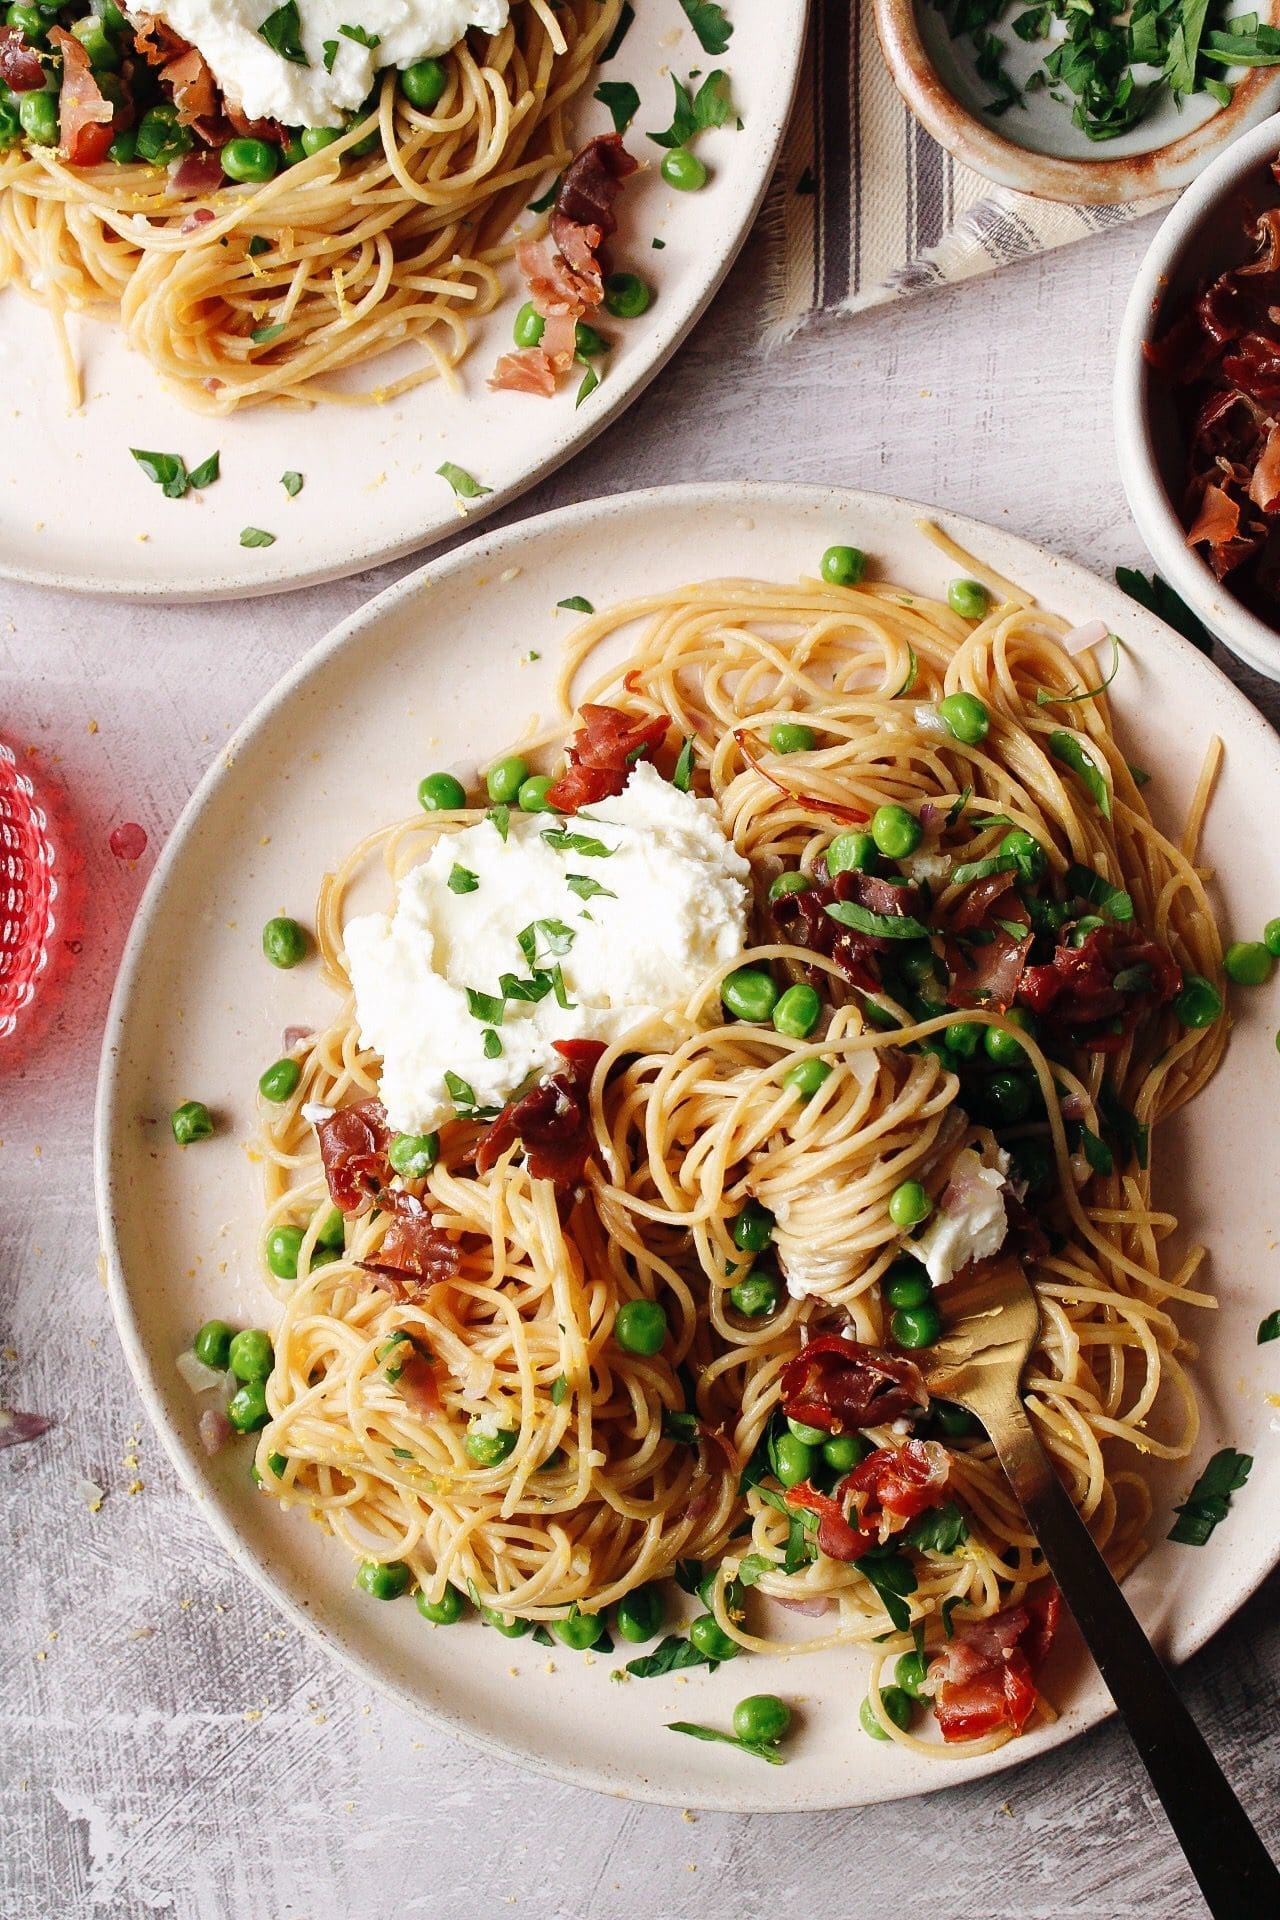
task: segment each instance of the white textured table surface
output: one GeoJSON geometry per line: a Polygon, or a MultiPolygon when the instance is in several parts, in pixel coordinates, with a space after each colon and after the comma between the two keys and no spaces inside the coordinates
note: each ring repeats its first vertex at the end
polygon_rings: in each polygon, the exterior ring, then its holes
{"type": "MultiPolygon", "coordinates": [[[[789,1819],[688,1816],[548,1785],[461,1747],[367,1693],[289,1627],[224,1558],[145,1425],[99,1282],[90,1170],[91,1105],[101,1024],[124,932],[156,850],[219,743],[303,648],[400,571],[397,567],[296,596],[206,609],[135,608],[8,588],[0,621],[0,733],[55,760],[79,803],[93,873],[90,935],[60,1023],[22,1074],[0,1067],[0,1403],[59,1414],[47,1440],[0,1455],[4,1550],[0,1557],[0,1915],[5,1920],[248,1920],[486,1920],[513,1911],[546,1920],[871,1920],[1013,1920],[1163,1920],[1202,1912],[1126,1738],[1112,1725],[1002,1778],[867,1812],[789,1819]],[[130,818],[145,824],[152,848],[134,872],[107,851],[110,827],[130,818]],[[76,1497],[82,1473],[108,1490],[96,1517],[76,1497]]],[[[693,477],[820,479],[896,491],[1007,525],[1101,571],[1142,556],[1116,477],[1108,406],[1113,339],[1149,222],[995,278],[808,334],[767,359],[756,348],[757,257],[749,249],[690,345],[629,416],[510,516],[600,492],[693,477]]],[[[1274,1850],[1280,1845],[1280,1636],[1277,1576],[1184,1674],[1187,1697],[1274,1850]]]]}

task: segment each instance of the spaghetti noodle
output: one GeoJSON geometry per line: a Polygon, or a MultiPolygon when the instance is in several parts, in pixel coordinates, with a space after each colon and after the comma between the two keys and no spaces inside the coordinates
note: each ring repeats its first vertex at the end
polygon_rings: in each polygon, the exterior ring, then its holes
{"type": "MultiPolygon", "coordinates": [[[[817,1639],[783,1639],[786,1651],[858,1642],[881,1662],[912,1650],[914,1630],[938,1659],[995,1619],[1009,1629],[990,1666],[1051,1637],[1047,1570],[983,1434],[956,1409],[927,1405],[911,1356],[938,1326],[914,1220],[948,1230],[977,1191],[1003,1190],[1009,1251],[1022,1257],[1041,1304],[1043,1335],[1024,1382],[1031,1420],[1117,1574],[1139,1558],[1151,1505],[1142,1460],[1186,1458],[1198,1428],[1175,1309],[1214,1304],[1196,1283],[1201,1251],[1165,1257],[1175,1218],[1151,1196],[1155,1129],[1215,1071],[1226,1033],[1186,998],[1221,982],[1221,949],[1194,848],[1161,834],[1116,738],[1092,650],[1064,651],[1064,624],[988,573],[989,605],[977,620],[892,585],[713,581],[597,613],[574,636],[561,685],[565,703],[666,722],[658,763],[670,769],[680,739],[694,789],[710,796],[756,883],[752,938],[738,966],[817,988],[822,1017],[802,1038],[723,1011],[724,969],[665,1020],[650,1020],[602,1053],[590,1076],[585,1173],[559,1190],[521,1157],[519,1106],[494,1146],[473,1117],[448,1123],[422,1178],[392,1179],[384,1158],[374,1211],[348,1211],[340,1251],[312,1121],[377,1098],[380,1062],[362,1047],[342,955],[348,891],[372,860],[399,880],[438,837],[483,816],[420,817],[371,836],[323,886],[318,927],[327,976],[343,1002],[331,1026],[305,1044],[297,1092],[263,1114],[270,1227],[301,1227],[297,1284],[287,1286],[258,1461],[267,1493],[321,1518],[358,1556],[407,1565],[429,1601],[455,1586],[502,1616],[542,1622],[600,1610],[690,1559],[719,1566],[708,1599],[720,1631],[745,1648],[777,1647],[761,1599],[824,1615],[817,1639]],[[442,1267],[387,1258],[400,1221],[396,1192],[420,1199],[442,1267]],[[621,1308],[657,1301],[668,1331],[657,1352],[631,1352],[614,1331],[621,1308]],[[897,858],[850,840],[905,813],[918,829],[897,858]],[[930,1295],[924,1319],[892,1305],[930,1295]],[[500,1440],[478,1460],[467,1435],[500,1440]],[[771,1284],[736,1292],[750,1268],[771,1284]]],[[[1019,1731],[1037,1695],[962,1728],[984,1749],[1019,1731]]],[[[554,759],[564,730],[535,743],[554,759]]],[[[883,1731],[913,1739],[876,1708],[883,1731]]]]}
{"type": "Polygon", "coordinates": [[[212,178],[183,185],[183,170],[127,160],[72,167],[55,147],[29,143],[0,154],[0,286],[11,283],[49,307],[77,397],[78,377],[64,322],[69,311],[106,309],[186,405],[216,415],[263,403],[382,402],[453,370],[468,349],[472,321],[490,311],[502,296],[500,270],[513,251],[510,226],[543,180],[569,161],[569,112],[617,21],[621,0],[515,0],[503,31],[462,41],[444,61],[445,89],[429,111],[413,106],[389,69],[369,107],[330,143],[247,190],[221,182],[215,155],[212,178]],[[349,371],[405,347],[417,351],[413,364],[357,388],[349,371]]]}

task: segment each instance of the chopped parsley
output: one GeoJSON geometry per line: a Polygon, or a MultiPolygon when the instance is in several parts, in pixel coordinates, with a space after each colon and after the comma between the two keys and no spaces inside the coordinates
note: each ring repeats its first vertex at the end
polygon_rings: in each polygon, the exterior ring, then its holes
{"type": "Polygon", "coordinates": [[[540,919],[532,922],[516,935],[517,943],[530,969],[535,969],[538,963],[538,951],[540,942],[554,958],[568,953],[576,937],[576,931],[559,919],[540,919]]]}
{"type": "Polygon", "coordinates": [[[1203,1547],[1229,1511],[1231,1496],[1245,1485],[1253,1464],[1252,1457],[1227,1448],[1215,1454],[1197,1480],[1187,1500],[1176,1509],[1179,1516],[1166,1538],[1177,1543],[1203,1547]]]}
{"type": "Polygon", "coordinates": [[[1118,567],[1115,571],[1116,582],[1128,596],[1165,623],[1205,654],[1212,654],[1213,640],[1206,627],[1175,591],[1158,575],[1152,575],[1149,579],[1136,569],[1118,567]]]}
{"type": "Polygon", "coordinates": [[[482,1046],[485,1057],[491,1059],[501,1056],[503,1052],[502,1042],[498,1033],[491,1028],[484,1030],[482,1038],[482,1046]]]}
{"type": "Polygon", "coordinates": [[[1258,1328],[1256,1344],[1260,1345],[1280,1339],[1280,1310],[1272,1312],[1262,1320],[1258,1328]]]}
{"type": "Polygon", "coordinates": [[[450,872],[447,883],[450,890],[456,894],[466,894],[478,890],[480,884],[476,873],[455,862],[450,872]]]}
{"type": "Polygon", "coordinates": [[[462,499],[475,499],[491,493],[492,489],[479,483],[469,472],[452,462],[446,461],[436,470],[438,476],[443,477],[450,485],[456,496],[462,499]]]}
{"type": "Polygon", "coordinates": [[[714,56],[723,55],[733,34],[733,26],[726,16],[724,7],[715,0],[679,0],[704,53],[714,56]]]}
{"type": "Polygon", "coordinates": [[[602,384],[594,366],[588,365],[579,387],[575,401],[575,410],[602,384]]]}
{"type": "Polygon", "coordinates": [[[1120,663],[1121,643],[1117,635],[1111,632],[1107,637],[1112,643],[1112,660],[1109,670],[1098,685],[1090,689],[1073,688],[1064,694],[1054,695],[1042,688],[1036,691],[1036,704],[1043,707],[1058,704],[1072,704],[1098,697],[1107,690],[1117,675],[1120,663]]]}
{"type": "Polygon", "coordinates": [[[598,896],[617,898],[616,894],[588,875],[566,874],[566,882],[571,892],[585,901],[598,896]]]}
{"type": "Polygon", "coordinates": [[[616,56],[634,20],[634,8],[630,0],[625,0],[613,33],[599,58],[599,64],[607,63],[616,56]]]}
{"type": "Polygon", "coordinates": [[[271,243],[265,235],[255,234],[248,240],[247,253],[249,257],[256,257],[271,250],[271,243]]]}
{"type": "Polygon", "coordinates": [[[194,469],[189,471],[180,455],[130,448],[131,455],[149,480],[161,487],[166,498],[181,499],[191,490],[200,491],[220,478],[220,453],[216,450],[194,469]]]}
{"type": "Polygon", "coordinates": [[[638,1679],[664,1676],[670,1673],[705,1665],[713,1672],[720,1663],[702,1653],[681,1635],[666,1635],[654,1651],[626,1663],[626,1672],[638,1679]]]}
{"type": "Polygon", "coordinates": [[[500,803],[488,811],[486,817],[493,825],[498,833],[501,840],[505,843],[508,837],[510,818],[510,806],[504,803],[500,803]]]}
{"type": "Polygon", "coordinates": [[[557,606],[562,609],[590,615],[595,611],[593,604],[582,596],[577,595],[568,597],[557,602],[557,606]]]}
{"type": "Polygon", "coordinates": [[[912,916],[879,914],[852,901],[838,902],[828,904],[825,910],[830,917],[853,930],[876,937],[900,940],[927,940],[930,936],[928,927],[912,916]]]}
{"type": "Polygon", "coordinates": [[[276,536],[268,531],[252,526],[247,526],[240,532],[239,543],[242,547],[249,548],[267,547],[275,543],[276,536]]]}
{"type": "Polygon", "coordinates": [[[284,333],[284,323],[273,323],[252,330],[250,337],[251,341],[257,345],[271,344],[284,333]]]}
{"type": "Polygon", "coordinates": [[[907,1543],[918,1550],[948,1555],[956,1553],[969,1537],[969,1528],[963,1512],[955,1501],[949,1501],[939,1507],[923,1512],[906,1527],[903,1536],[907,1543]]]}
{"type": "Polygon", "coordinates": [[[784,1757],[775,1745],[767,1742],[749,1741],[734,1735],[696,1723],[679,1721],[666,1724],[669,1730],[702,1740],[722,1743],[765,1760],[770,1764],[780,1766],[785,1764],[784,1757]]]}
{"type": "Polygon", "coordinates": [[[562,1372],[553,1382],[550,1391],[550,1395],[553,1405],[560,1406],[568,1395],[568,1383],[567,1378],[562,1372]]]}
{"type": "Polygon", "coordinates": [[[706,76],[695,94],[672,75],[675,94],[675,108],[671,126],[663,131],[651,132],[648,137],[656,144],[667,149],[687,147],[701,131],[722,127],[729,118],[739,118],[732,99],[728,75],[723,70],[715,69],[706,76]]]}
{"type": "Polygon", "coordinates": [[[693,766],[695,736],[689,735],[684,740],[673,771],[672,784],[678,791],[687,793],[690,788],[693,766]]]}
{"type": "Polygon", "coordinates": [[[294,499],[300,492],[304,484],[304,476],[296,470],[289,470],[281,475],[281,484],[289,497],[294,499]]]}
{"type": "Polygon", "coordinates": [[[457,1074],[447,1070],[444,1075],[445,1085],[459,1117],[480,1120],[496,1118],[500,1108],[478,1106],[474,1088],[457,1074]]]}
{"type": "Polygon", "coordinates": [[[271,49],[287,61],[307,67],[310,63],[301,40],[301,27],[297,0],[287,0],[266,17],[257,30],[259,35],[271,49]]]}
{"type": "Polygon", "coordinates": [[[472,1018],[491,1026],[497,1026],[502,1024],[505,1008],[505,998],[491,995],[472,988],[466,988],[465,993],[469,1012],[472,1018]]]}
{"type": "Polygon", "coordinates": [[[381,45],[381,36],[359,25],[341,24],[338,30],[339,34],[371,50],[375,49],[381,45]]]}
{"type": "Polygon", "coordinates": [[[615,850],[598,839],[559,828],[552,828],[543,831],[541,836],[545,843],[555,851],[574,852],[588,858],[609,858],[615,850]]]}
{"type": "Polygon", "coordinates": [[[1111,800],[1106,780],[1093,759],[1085,750],[1074,734],[1060,730],[1049,736],[1049,748],[1055,758],[1079,776],[1104,818],[1111,819],[1111,800]]]}
{"type": "Polygon", "coordinates": [[[640,106],[640,96],[636,88],[630,82],[615,82],[606,80],[601,82],[593,97],[607,108],[611,116],[615,131],[619,136],[626,132],[640,106]]]}

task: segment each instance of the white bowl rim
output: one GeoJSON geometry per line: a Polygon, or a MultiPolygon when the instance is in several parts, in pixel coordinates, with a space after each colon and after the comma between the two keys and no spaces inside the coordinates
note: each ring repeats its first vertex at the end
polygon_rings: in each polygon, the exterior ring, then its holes
{"type": "Polygon", "coordinates": [[[1252,613],[1214,575],[1207,563],[1185,543],[1185,531],[1164,487],[1155,456],[1148,413],[1149,372],[1142,350],[1173,266],[1201,226],[1211,208],[1263,159],[1280,154],[1280,116],[1279,112],[1243,134],[1210,164],[1167,214],[1144,256],[1127,301],[1119,331],[1113,401],[1118,468],[1130,510],[1157,570],[1232,652],[1269,679],[1280,680],[1280,634],[1252,613]]]}

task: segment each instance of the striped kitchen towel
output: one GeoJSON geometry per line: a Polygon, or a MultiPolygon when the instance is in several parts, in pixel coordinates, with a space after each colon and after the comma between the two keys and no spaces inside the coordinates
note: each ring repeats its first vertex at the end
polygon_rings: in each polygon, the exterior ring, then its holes
{"type": "Polygon", "coordinates": [[[1076,206],[1049,202],[997,186],[953,159],[914,119],[889,77],[867,0],[815,0],[808,47],[783,163],[764,217],[774,242],[767,313],[770,335],[786,337],[813,311],[853,313],[905,296],[977,275],[1129,221],[1166,201],[1130,206],[1076,206]]]}

